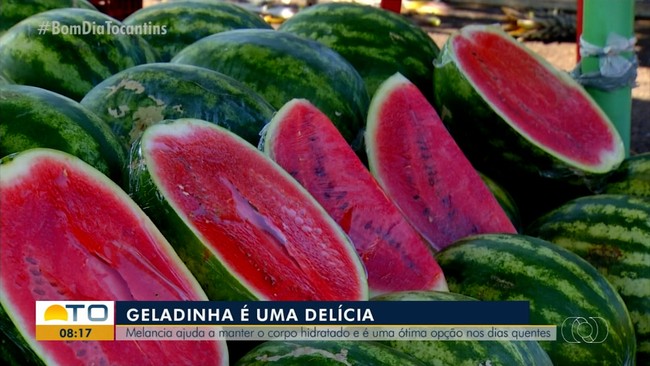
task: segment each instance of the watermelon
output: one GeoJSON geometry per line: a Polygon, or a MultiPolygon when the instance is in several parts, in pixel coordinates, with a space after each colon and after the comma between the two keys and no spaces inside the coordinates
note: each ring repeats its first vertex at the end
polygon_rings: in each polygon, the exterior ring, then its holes
{"type": "Polygon", "coordinates": [[[258,143],[260,130],[273,116],[275,109],[259,95],[248,87],[234,79],[218,72],[197,66],[163,63],[152,63],[133,67],[118,73],[106,79],[87,93],[80,103],[101,117],[119,137],[125,147],[130,148],[139,135],[150,125],[166,119],[189,118],[196,118],[216,123],[234,132],[254,145],[258,143]]]}
{"type": "Polygon", "coordinates": [[[150,47],[140,36],[120,33],[116,34],[101,30],[107,26],[120,28],[123,24],[105,14],[89,9],[66,8],[51,10],[34,15],[20,22],[0,37],[0,73],[19,84],[32,85],[53,91],[78,101],[94,86],[114,73],[139,64],[155,61],[155,55],[150,47]],[[83,24],[97,26],[94,31],[81,35],[83,24]],[[60,26],[59,33],[55,35],[57,21],[60,26]],[[41,27],[45,24],[49,24],[47,31],[41,27]],[[62,33],[65,28],[68,34],[62,33]]]}
{"type": "Polygon", "coordinates": [[[53,92],[36,87],[21,85],[0,85],[0,157],[32,148],[45,147],[63,151],[78,157],[115,181],[121,183],[125,172],[126,152],[110,129],[101,119],[74,100],[53,92]]]}
{"type": "Polygon", "coordinates": [[[329,119],[320,111],[306,100],[294,99],[281,108],[266,129],[263,141],[264,152],[302,185],[314,197],[349,236],[365,266],[368,273],[368,286],[373,295],[392,291],[437,289],[446,290],[444,276],[434,258],[430,246],[407,221],[396,206],[386,195],[329,119]]]}
{"type": "Polygon", "coordinates": [[[203,38],[182,50],[172,59],[172,63],[190,64],[209,68],[226,74],[246,84],[265,98],[274,108],[279,109],[290,100],[296,98],[303,98],[308,100],[327,115],[337,127],[348,143],[359,143],[366,116],[369,100],[363,80],[356,70],[336,52],[318,42],[284,32],[260,29],[242,29],[223,32],[203,38]]]}
{"type": "Polygon", "coordinates": [[[0,166],[0,244],[2,272],[0,278],[0,318],[4,363],[25,365],[30,362],[39,364],[82,365],[98,364],[125,365],[139,364],[190,365],[204,364],[227,365],[228,354],[224,341],[129,341],[111,342],[89,341],[43,342],[35,340],[35,300],[63,301],[70,300],[134,301],[147,300],[199,301],[208,299],[197,282],[156,227],[124,191],[98,171],[74,156],[55,150],[39,148],[25,151],[3,159],[0,166]]]}
{"type": "Polygon", "coordinates": [[[165,3],[159,3],[140,9],[122,21],[125,25],[142,26],[155,25],[161,28],[161,32],[157,34],[147,34],[142,36],[158,53],[161,61],[169,61],[182,49],[198,40],[207,36],[228,30],[254,28],[271,29],[270,25],[263,20],[260,16],[232,3],[207,0],[184,0],[165,3]]]}
{"type": "Polygon", "coordinates": [[[604,184],[603,193],[618,194],[626,194],[648,198],[650,198],[650,152],[633,155],[625,159],[619,167],[608,176],[604,184]]]}
{"type": "Polygon", "coordinates": [[[513,197],[497,182],[484,174],[479,172],[481,178],[494,196],[518,232],[523,231],[519,209],[513,197]]]}
{"type": "Polygon", "coordinates": [[[482,300],[527,300],[530,305],[530,324],[557,325],[557,341],[540,343],[555,365],[627,365],[635,365],[636,342],[632,321],[624,303],[616,290],[598,270],[577,255],[557,245],[538,238],[516,234],[484,234],[465,238],[437,253],[436,257],[446,275],[450,291],[462,294],[482,300]]]}
{"type": "Polygon", "coordinates": [[[344,232],[315,200],[286,172],[252,145],[224,128],[197,119],[179,119],[150,126],[135,145],[131,166],[132,175],[130,189],[134,197],[161,229],[212,300],[361,300],[368,297],[365,269],[344,232]]]}
{"type": "Polygon", "coordinates": [[[59,8],[82,8],[96,10],[96,7],[90,2],[86,0],[3,0],[0,9],[0,36],[11,27],[24,19],[44,11],[59,8]]]}
{"type": "Polygon", "coordinates": [[[365,341],[361,342],[349,341],[268,341],[258,346],[249,352],[237,362],[234,366],[259,366],[266,365],[289,366],[301,366],[311,364],[321,366],[370,366],[422,366],[426,365],[411,356],[377,342],[365,341]]]}
{"type": "Polygon", "coordinates": [[[384,82],[372,99],[369,111],[365,141],[370,169],[382,188],[419,232],[437,250],[444,248],[460,238],[473,234],[501,232],[513,234],[516,230],[494,196],[448,133],[434,109],[417,87],[398,72],[384,82]]]}
{"type": "Polygon", "coordinates": [[[349,2],[333,2],[320,4],[303,9],[280,26],[279,30],[305,37],[321,42],[336,51],[353,65],[363,78],[369,95],[373,95],[383,81],[398,72],[416,84],[427,98],[432,98],[434,61],[440,50],[431,37],[421,28],[405,17],[385,9],[349,2]]]}
{"type": "MultiPolygon", "coordinates": [[[[543,350],[538,342],[534,341],[452,341],[448,340],[432,341],[411,341],[391,340],[383,343],[407,354],[411,355],[429,365],[449,366],[466,365],[493,365],[512,366],[516,365],[525,366],[553,366],[548,354],[543,350]]],[[[474,301],[477,299],[457,293],[434,291],[405,291],[382,295],[371,299],[377,301],[474,301]]]]}
{"type": "Polygon", "coordinates": [[[435,106],[456,141],[476,168],[502,184],[518,203],[525,223],[571,198],[588,194],[603,179],[605,174],[617,167],[625,157],[622,139],[608,117],[577,82],[498,28],[493,26],[471,25],[463,28],[449,37],[436,60],[434,84],[435,106]]]}
{"type": "Polygon", "coordinates": [[[528,235],[536,236],[559,245],[579,255],[593,265],[605,276],[618,292],[626,304],[634,325],[637,339],[637,363],[641,365],[650,364],[650,201],[638,197],[616,194],[603,194],[578,198],[567,203],[537,220],[527,231],[528,235]]]}

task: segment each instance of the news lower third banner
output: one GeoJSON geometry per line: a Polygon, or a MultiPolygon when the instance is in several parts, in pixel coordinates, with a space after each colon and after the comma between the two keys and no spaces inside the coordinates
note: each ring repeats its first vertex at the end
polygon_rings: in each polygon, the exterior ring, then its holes
{"type": "Polygon", "coordinates": [[[400,301],[336,302],[225,302],[107,301],[36,301],[36,340],[124,340],[153,341],[204,340],[245,340],[254,341],[277,340],[447,340],[502,340],[555,341],[557,337],[557,325],[529,325],[529,303],[525,301],[400,301]]]}

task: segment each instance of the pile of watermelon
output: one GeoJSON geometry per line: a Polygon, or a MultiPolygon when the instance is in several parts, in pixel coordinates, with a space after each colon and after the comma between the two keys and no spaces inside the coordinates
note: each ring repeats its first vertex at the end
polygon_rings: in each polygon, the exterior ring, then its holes
{"type": "Polygon", "coordinates": [[[307,7],[275,30],[241,7],[202,0],[168,2],[138,11],[122,23],[87,6],[42,0],[21,15],[2,9],[0,45],[0,354],[3,364],[304,365],[642,365],[650,361],[650,152],[625,157],[623,143],[612,123],[579,84],[497,28],[471,25],[457,31],[439,48],[425,32],[400,15],[353,3],[329,3],[307,7]],[[346,342],[265,342],[256,346],[222,341],[37,342],[34,328],[35,300],[211,300],[443,301],[529,300],[532,324],[561,326],[570,317],[596,317],[605,321],[607,335],[593,342],[594,330],[577,329],[572,342],[456,341],[346,342]],[[55,34],[40,27],[54,23],[71,26],[87,22],[121,28],[162,24],[165,34],[55,34]]]}

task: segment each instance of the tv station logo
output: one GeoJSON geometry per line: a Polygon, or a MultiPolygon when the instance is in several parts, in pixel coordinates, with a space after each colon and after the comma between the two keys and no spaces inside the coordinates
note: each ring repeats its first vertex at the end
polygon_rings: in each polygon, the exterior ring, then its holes
{"type": "Polygon", "coordinates": [[[607,321],[601,317],[569,317],[564,320],[560,328],[561,334],[566,343],[603,343],[607,338],[609,334],[609,329],[607,321]]]}
{"type": "Polygon", "coordinates": [[[115,306],[113,301],[36,301],[35,333],[37,340],[63,340],[67,341],[78,340],[114,340],[115,332],[115,306]]]}

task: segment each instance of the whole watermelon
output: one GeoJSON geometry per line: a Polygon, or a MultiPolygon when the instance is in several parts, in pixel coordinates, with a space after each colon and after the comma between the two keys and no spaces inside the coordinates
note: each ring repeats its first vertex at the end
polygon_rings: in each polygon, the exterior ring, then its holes
{"type": "Polygon", "coordinates": [[[141,36],[112,31],[121,27],[122,23],[100,12],[88,9],[65,8],[47,11],[32,16],[15,25],[0,38],[0,73],[16,83],[35,86],[53,91],[79,101],[94,86],[115,73],[136,65],[155,61],[155,54],[148,44],[141,36]]]}
{"type": "Polygon", "coordinates": [[[650,199],[650,152],[646,152],[633,155],[625,159],[620,166],[607,177],[603,189],[603,193],[618,194],[624,194],[642,197],[650,199]]]}
{"type": "MultiPolygon", "coordinates": [[[[398,350],[413,356],[429,365],[444,366],[467,365],[484,365],[488,362],[494,366],[528,366],[532,365],[539,366],[549,366],[553,365],[548,355],[536,341],[469,341],[435,340],[428,341],[412,340],[393,340],[383,342],[398,350]]],[[[382,295],[371,299],[377,301],[476,301],[475,298],[452,292],[428,291],[405,291],[382,295]]]]}
{"type": "Polygon", "coordinates": [[[120,139],[125,148],[130,149],[132,144],[147,127],[165,119],[196,118],[215,123],[232,131],[252,144],[257,145],[261,129],[273,116],[275,109],[257,93],[242,83],[224,74],[198,66],[164,63],[152,63],[136,66],[120,72],[108,78],[89,91],[80,103],[103,119],[120,139]]]}
{"type": "Polygon", "coordinates": [[[275,340],[265,342],[251,350],[238,361],[234,366],[261,366],[265,365],[286,366],[318,365],[323,366],[422,366],[426,365],[410,355],[377,342],[365,341],[361,342],[347,341],[284,341],[275,340]]]}
{"type": "Polygon", "coordinates": [[[328,2],[309,7],[300,11],[281,25],[279,30],[291,33],[321,42],[336,51],[352,64],[363,78],[371,98],[379,86],[383,81],[397,72],[403,75],[417,86],[427,98],[432,99],[434,66],[432,62],[441,51],[431,37],[421,28],[402,15],[379,8],[351,2],[328,2]]]}
{"type": "Polygon", "coordinates": [[[637,343],[637,361],[641,366],[650,363],[650,259],[650,200],[623,194],[601,194],[582,197],[568,202],[538,219],[527,229],[527,233],[547,240],[576,253],[593,265],[605,276],[618,292],[625,303],[635,328],[637,343]]]}
{"type": "Polygon", "coordinates": [[[557,245],[538,238],[516,234],[485,234],[465,238],[435,255],[446,276],[450,291],[488,301],[528,300],[530,308],[530,324],[557,325],[557,341],[540,343],[555,365],[596,366],[620,365],[625,366],[635,366],[636,340],[631,317],[622,299],[610,282],[589,263],[575,254],[557,245]]]}
{"type": "Polygon", "coordinates": [[[206,37],[185,48],[172,59],[172,63],[188,64],[206,67],[226,74],[246,84],[265,98],[274,108],[279,109],[292,98],[303,98],[308,100],[329,117],[349,143],[359,142],[369,103],[369,99],[363,80],[356,70],[336,52],[320,43],[285,32],[259,29],[242,29],[223,32],[206,37]]]}
{"type": "Polygon", "coordinates": [[[0,7],[0,35],[22,20],[28,17],[48,10],[60,8],[82,8],[96,10],[96,8],[89,0],[3,0],[0,7]]]}
{"type": "Polygon", "coordinates": [[[120,184],[125,172],[126,152],[105,122],[89,110],[70,98],[38,87],[12,84],[8,85],[0,85],[0,157],[39,147],[60,150],[76,156],[120,184]]]}
{"type": "Polygon", "coordinates": [[[258,15],[249,11],[234,3],[208,0],[183,0],[179,1],[160,3],[140,9],[125,19],[123,23],[127,25],[137,26],[154,25],[161,28],[159,34],[147,34],[142,36],[150,45],[155,48],[160,56],[160,61],[169,61],[182,49],[200,39],[213,34],[234,29],[254,28],[271,29],[271,26],[258,15]]]}

